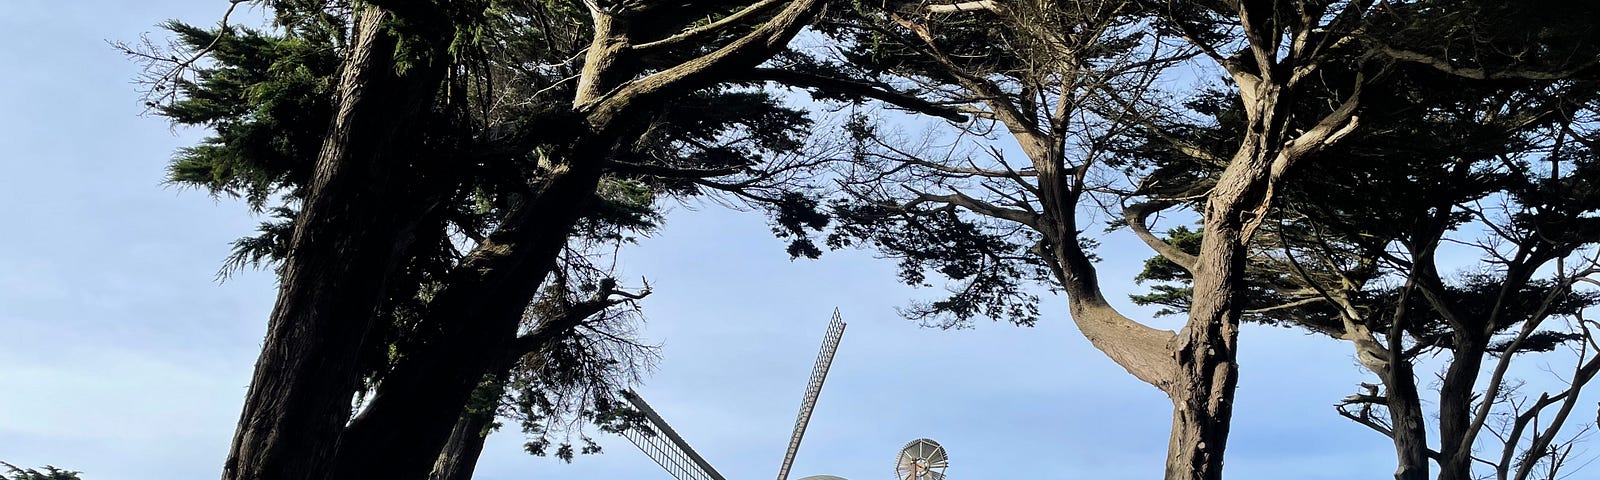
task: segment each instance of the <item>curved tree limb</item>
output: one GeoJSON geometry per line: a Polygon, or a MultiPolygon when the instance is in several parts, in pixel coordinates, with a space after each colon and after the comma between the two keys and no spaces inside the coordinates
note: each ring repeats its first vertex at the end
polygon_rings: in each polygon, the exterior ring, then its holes
{"type": "Polygon", "coordinates": [[[794,0],[761,26],[716,50],[667,69],[627,83],[587,105],[592,105],[588,115],[591,125],[605,125],[622,115],[634,105],[646,103],[672,90],[692,90],[700,88],[730,70],[742,68],[752,68],[785,47],[788,43],[820,10],[822,3],[818,0],[794,0]]]}
{"type": "Polygon", "coordinates": [[[1144,223],[1150,215],[1175,205],[1175,202],[1152,201],[1140,203],[1130,206],[1124,207],[1123,212],[1124,218],[1137,237],[1163,257],[1181,267],[1185,270],[1193,273],[1197,260],[1195,256],[1186,252],[1154,235],[1144,223]]]}
{"type": "Polygon", "coordinates": [[[901,207],[909,210],[923,203],[934,202],[960,207],[981,215],[1012,221],[1034,228],[1041,228],[1038,214],[1021,210],[1001,207],[985,201],[971,197],[961,192],[957,191],[947,195],[937,195],[911,190],[918,196],[901,207]]]}

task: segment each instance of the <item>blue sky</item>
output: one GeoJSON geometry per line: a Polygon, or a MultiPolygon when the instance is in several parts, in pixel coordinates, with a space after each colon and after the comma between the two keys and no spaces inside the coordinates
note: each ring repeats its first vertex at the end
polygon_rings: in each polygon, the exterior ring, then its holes
{"type": "MultiPolygon", "coordinates": [[[[174,149],[192,142],[203,132],[173,129],[160,119],[143,115],[132,83],[136,68],[107,45],[107,40],[134,40],[166,17],[211,23],[227,7],[224,1],[68,2],[0,1],[0,138],[0,325],[0,460],[27,466],[50,464],[81,471],[91,480],[215,478],[226,452],[276,289],[267,272],[247,272],[219,285],[213,278],[232,240],[257,224],[239,202],[162,185],[164,164],[174,149]]],[[[623,278],[648,277],[656,292],[643,303],[649,320],[643,334],[664,347],[662,361],[640,390],[677,430],[730,479],[774,476],[828,316],[838,306],[849,326],[794,470],[797,476],[827,473],[857,480],[889,477],[898,446],[917,437],[934,437],[951,452],[953,478],[1139,479],[1160,477],[1171,406],[1159,392],[1129,376],[1093,349],[1070,326],[1061,297],[1045,296],[1044,318],[1035,329],[988,323],[963,331],[926,330],[896,316],[894,307],[928,294],[897,285],[891,263],[864,252],[832,252],[819,261],[789,261],[759,215],[708,206],[674,207],[664,230],[622,253],[623,278]]],[[[1242,376],[1227,464],[1233,480],[1380,478],[1394,468],[1388,441],[1336,416],[1330,406],[1364,378],[1343,344],[1293,331],[1250,326],[1241,339],[1242,376]]],[[[566,464],[523,454],[515,431],[494,435],[480,466],[478,479],[670,478],[620,437],[600,436],[607,453],[566,464]]],[[[1129,237],[1103,238],[1105,283],[1126,286],[1148,251],[1129,237]]]]}

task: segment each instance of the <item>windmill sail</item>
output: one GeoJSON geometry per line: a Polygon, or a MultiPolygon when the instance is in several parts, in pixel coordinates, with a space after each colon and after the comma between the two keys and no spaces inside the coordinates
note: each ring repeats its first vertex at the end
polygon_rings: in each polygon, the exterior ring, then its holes
{"type": "Polygon", "coordinates": [[[632,442],[649,457],[665,469],[678,480],[726,480],[718,473],[683,440],[638,394],[630,390],[624,395],[632,405],[645,415],[654,432],[647,432],[640,429],[628,429],[623,432],[623,436],[632,442]]]}
{"type": "Polygon", "coordinates": [[[842,320],[836,308],[815,364],[801,406],[794,430],[779,472],[777,480],[786,480],[819,395],[823,384],[846,325],[842,320]]]}

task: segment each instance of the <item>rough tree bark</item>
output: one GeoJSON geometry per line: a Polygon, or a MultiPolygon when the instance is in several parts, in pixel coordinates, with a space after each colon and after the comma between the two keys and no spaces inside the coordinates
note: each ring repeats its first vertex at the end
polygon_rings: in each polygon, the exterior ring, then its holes
{"type": "Polygon", "coordinates": [[[1169,479],[1220,479],[1232,410],[1232,398],[1237,381],[1236,348],[1244,267],[1253,212],[1260,211],[1268,198],[1263,192],[1270,188],[1270,162],[1255,148],[1242,148],[1210,193],[1204,215],[1205,236],[1199,256],[1172,258],[1194,274],[1193,302],[1186,325],[1178,332],[1155,330],[1121,315],[1105,302],[1097,284],[1095,270],[1077,244],[1075,225],[1069,223],[1057,232],[1072,232],[1069,240],[1057,242],[1056,273],[1067,290],[1073,320],[1093,345],[1136,377],[1164,391],[1174,406],[1165,476],[1169,479]]]}
{"type": "MultiPolygon", "coordinates": [[[[429,480],[470,480],[489,431],[489,426],[496,420],[499,399],[504,393],[513,369],[521,362],[527,362],[526,369],[538,371],[543,361],[543,353],[566,339],[579,334],[577,330],[587,320],[624,301],[611,298],[616,292],[610,283],[602,282],[601,288],[593,298],[573,305],[560,316],[544,319],[530,332],[509,343],[503,354],[496,356],[489,368],[489,380],[478,385],[471,395],[474,399],[485,403],[463,411],[453,427],[446,443],[437,456],[429,480]]],[[[621,294],[621,298],[636,299],[649,294],[648,290],[639,294],[621,294]]]]}
{"type": "Polygon", "coordinates": [[[822,6],[818,0],[794,0],[783,6],[759,27],[712,52],[629,82],[635,71],[619,72],[631,41],[623,17],[592,7],[596,29],[573,104],[582,131],[570,145],[550,152],[544,164],[547,176],[526,203],[512,209],[496,231],[471,253],[429,305],[422,324],[431,337],[415,351],[405,353],[376,390],[367,407],[347,428],[334,470],[340,479],[420,480],[427,478],[474,388],[494,364],[492,352],[502,351],[516,339],[522,312],[552,268],[581,212],[579,206],[591,200],[607,164],[654,107],[672,96],[703,88],[754,67],[779,52],[822,6]]]}
{"type": "Polygon", "coordinates": [[[1380,374],[1381,381],[1385,382],[1397,461],[1396,480],[1426,480],[1430,472],[1425,417],[1412,368],[1409,362],[1396,362],[1387,374],[1380,374]]]}
{"type": "Polygon", "coordinates": [[[1362,79],[1358,74],[1355,87],[1345,100],[1304,132],[1290,133],[1291,107],[1297,102],[1296,85],[1317,69],[1330,36],[1312,33],[1317,30],[1340,31],[1356,21],[1371,2],[1351,2],[1332,25],[1321,25],[1324,10],[1303,2],[1292,7],[1278,2],[1242,1],[1235,4],[1246,42],[1245,49],[1232,57],[1221,57],[1210,45],[1196,44],[1229,72],[1243,102],[1247,125],[1241,142],[1208,195],[1202,212],[1204,235],[1199,253],[1187,267],[1194,279],[1188,322],[1173,340],[1174,375],[1165,389],[1176,406],[1167,467],[1167,479],[1220,479],[1237,378],[1236,347],[1249,243],[1271,205],[1274,189],[1297,160],[1338,141],[1354,129],[1362,79]],[[1295,8],[1299,23],[1283,24],[1272,20],[1284,8],[1295,8]]]}
{"type": "MultiPolygon", "coordinates": [[[[1237,379],[1236,348],[1248,244],[1271,204],[1274,189],[1296,161],[1343,138],[1354,129],[1360,79],[1348,98],[1304,132],[1289,133],[1295,84],[1317,69],[1320,47],[1312,43],[1329,41],[1309,34],[1319,24],[1320,12],[1302,11],[1302,23],[1291,27],[1259,19],[1277,6],[1267,2],[1239,2],[1238,19],[1246,34],[1246,51],[1224,58],[1206,45],[1197,44],[1233,77],[1249,123],[1238,147],[1207,194],[1202,219],[1205,234],[1198,256],[1182,255],[1168,245],[1157,245],[1156,250],[1193,274],[1193,295],[1187,322],[1178,333],[1155,330],[1120,314],[1104,300],[1094,267],[1080,247],[1074,211],[1084,187],[1085,168],[1067,169],[1061,160],[1065,141],[1061,133],[1040,131],[1029,122],[1027,114],[1004,102],[988,101],[997,118],[1009,128],[1038,172],[1041,216],[1022,220],[1041,232],[1055,254],[1047,260],[1068,296],[1072,319],[1091,344],[1136,377],[1159,388],[1170,397],[1174,407],[1165,477],[1170,480],[1220,480],[1237,379]],[[1293,38],[1291,48],[1279,49],[1279,40],[1293,38]]],[[[986,97],[998,97],[997,88],[975,78],[964,78],[965,87],[986,97]]],[[[1354,1],[1342,24],[1325,26],[1336,31],[1357,20],[1365,5],[1354,1]]],[[[1154,237],[1141,231],[1147,243],[1154,237]]]]}
{"type": "MultiPolygon", "coordinates": [[[[1453,358],[1441,384],[1439,395],[1440,467],[1438,480],[1471,480],[1471,446],[1467,432],[1471,429],[1477,374],[1481,369],[1482,357],[1477,355],[1460,355],[1453,358]]],[[[1455,337],[1456,347],[1461,351],[1478,352],[1487,346],[1487,342],[1469,338],[1475,335],[1457,330],[1455,337]]]]}
{"type": "MultiPolygon", "coordinates": [[[[1038,172],[1041,215],[1036,225],[1056,254],[1047,261],[1067,293],[1073,320],[1090,343],[1134,376],[1164,391],[1174,406],[1165,476],[1170,480],[1220,480],[1238,374],[1235,358],[1249,243],[1271,205],[1274,191],[1295,162],[1340,140],[1355,128],[1361,76],[1345,101],[1321,116],[1307,130],[1291,132],[1291,109],[1300,100],[1295,85],[1316,72],[1331,45],[1360,21],[1371,2],[1352,1],[1331,21],[1324,15],[1327,5],[1315,2],[1229,1],[1243,36],[1243,50],[1231,56],[1221,55],[1213,45],[1203,44],[1192,26],[1176,20],[1186,38],[1231,75],[1248,122],[1237,147],[1229,159],[1206,159],[1226,164],[1221,174],[1205,193],[1206,202],[1201,212],[1204,235],[1198,255],[1188,255],[1152,236],[1143,224],[1144,211],[1127,212],[1136,233],[1158,252],[1193,275],[1193,291],[1187,321],[1179,332],[1158,331],[1122,315],[1104,300],[1093,266],[1079,245],[1078,226],[1073,218],[1085,181],[1086,166],[1074,168],[1070,175],[1060,159],[1066,142],[1061,124],[1067,120],[1057,109],[1056,131],[1044,132],[1030,125],[1031,112],[1018,112],[1006,103],[989,102],[996,115],[1016,136],[1038,172]],[[1294,22],[1271,20],[1294,16],[1294,22]]],[[[996,89],[967,78],[968,88],[984,97],[995,97],[996,89]]]]}
{"type": "MultiPolygon", "coordinates": [[[[1174,405],[1165,478],[1172,480],[1220,479],[1238,370],[1234,362],[1240,310],[1237,297],[1242,283],[1246,238],[1240,220],[1252,204],[1238,202],[1239,193],[1265,188],[1267,174],[1249,175],[1245,168],[1237,169],[1242,174],[1224,175],[1207,209],[1205,242],[1200,255],[1184,265],[1195,273],[1194,304],[1184,328],[1177,333],[1153,329],[1120,314],[1104,299],[1093,264],[1079,246],[1075,220],[1069,216],[1050,218],[1042,223],[1055,255],[1048,262],[1067,293],[1072,320],[1090,343],[1135,377],[1164,391],[1174,405]]],[[[1060,196],[1076,198],[1071,189],[1052,189],[1041,179],[1041,198],[1060,196]]],[[[1076,202],[1046,201],[1045,205],[1060,204],[1064,215],[1073,215],[1076,202]]]]}
{"type": "Polygon", "coordinates": [[[578,206],[590,199],[600,178],[602,157],[572,164],[566,172],[553,176],[529,203],[508,215],[504,227],[490,236],[459,268],[429,305],[427,315],[438,318],[427,325],[440,329],[429,332],[430,340],[415,351],[407,353],[385,377],[360,415],[348,426],[335,471],[338,479],[425,479],[474,388],[496,358],[483,352],[502,352],[516,335],[524,309],[552,267],[581,211],[578,206]]]}
{"type": "Polygon", "coordinates": [[[1487,315],[1465,315],[1452,305],[1434,267],[1428,264],[1423,271],[1426,279],[1421,288],[1435,309],[1451,323],[1454,354],[1440,385],[1439,398],[1439,480],[1472,480],[1473,446],[1484,425],[1485,418],[1503,386],[1504,372],[1508,358],[1502,357],[1481,395],[1476,389],[1483,366],[1483,361],[1496,325],[1503,321],[1504,308],[1515,291],[1527,285],[1533,270],[1527,265],[1540,265],[1549,253],[1543,252],[1534,255],[1540,259],[1530,258],[1530,247],[1524,244],[1508,265],[1493,308],[1487,315]]]}
{"type": "Polygon", "coordinates": [[[1349,293],[1341,287],[1314,286],[1315,279],[1307,282],[1341,309],[1342,329],[1328,329],[1310,322],[1303,322],[1307,327],[1350,342],[1354,348],[1356,359],[1367,369],[1375,374],[1384,388],[1383,394],[1379,396],[1376,385],[1363,384],[1369,393],[1348,396],[1337,409],[1341,415],[1381,432],[1390,438],[1396,451],[1397,467],[1394,474],[1395,480],[1427,480],[1433,451],[1428,448],[1425,415],[1416,385],[1413,365],[1402,353],[1404,329],[1406,301],[1413,286],[1408,283],[1392,315],[1387,334],[1387,345],[1382,344],[1368,327],[1374,321],[1348,299],[1349,293]],[[1370,406],[1383,405],[1388,412],[1389,422],[1387,426],[1374,422],[1368,417],[1370,406]],[[1343,408],[1348,405],[1361,405],[1361,413],[1351,413],[1343,408]]]}
{"type": "Polygon", "coordinates": [[[394,65],[397,37],[385,26],[389,13],[369,6],[361,11],[340,81],[337,108],[317,161],[282,270],[280,290],[223,474],[223,480],[298,480],[326,478],[341,432],[350,414],[351,397],[358,387],[358,357],[385,288],[385,281],[414,224],[415,196],[408,194],[407,153],[413,149],[418,117],[429,107],[443,77],[443,67],[430,64],[416,65],[399,74],[394,65]]]}
{"type": "MultiPolygon", "coordinates": [[[[462,413],[452,430],[448,439],[433,465],[429,480],[470,480],[475,472],[475,467],[481,455],[490,427],[497,416],[494,407],[486,409],[470,409],[462,413]]],[[[505,378],[501,377],[492,382],[481,385],[478,394],[499,396],[505,388],[505,378]]]]}

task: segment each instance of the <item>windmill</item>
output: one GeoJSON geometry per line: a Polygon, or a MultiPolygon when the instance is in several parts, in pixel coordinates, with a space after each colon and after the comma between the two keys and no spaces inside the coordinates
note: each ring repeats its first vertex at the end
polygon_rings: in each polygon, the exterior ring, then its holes
{"type": "Polygon", "coordinates": [[[935,441],[925,438],[920,438],[910,442],[902,448],[896,459],[895,474],[897,480],[944,480],[946,470],[948,466],[948,455],[944,448],[935,441]]]}
{"type": "MultiPolygon", "coordinates": [[[[895,473],[895,480],[944,480],[949,463],[948,455],[943,447],[935,441],[925,438],[919,438],[906,444],[896,456],[895,473]]],[[[802,478],[798,480],[847,480],[843,478],[831,475],[817,475],[802,478]]]]}
{"type": "MultiPolygon", "coordinates": [[[[630,403],[643,414],[648,422],[648,428],[625,429],[623,436],[640,448],[646,455],[665,469],[677,480],[726,480],[709,463],[697,453],[636,392],[629,391],[625,396],[630,403]]],[[[846,325],[836,309],[831,320],[812,372],[791,437],[776,480],[786,480],[846,325]]]]}

